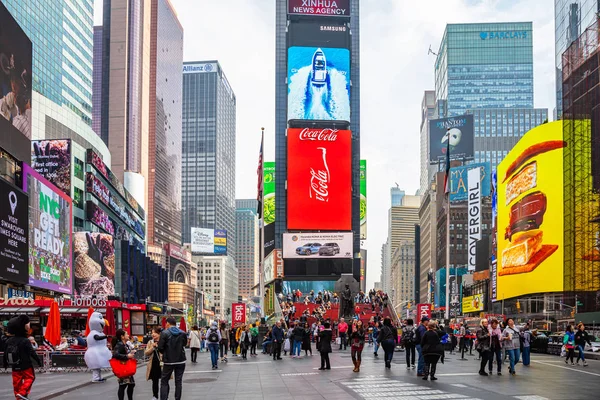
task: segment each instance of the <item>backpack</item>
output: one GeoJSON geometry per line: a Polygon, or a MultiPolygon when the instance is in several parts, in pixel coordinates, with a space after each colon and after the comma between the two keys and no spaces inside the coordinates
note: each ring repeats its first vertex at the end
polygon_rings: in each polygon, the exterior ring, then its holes
{"type": "Polygon", "coordinates": [[[219,337],[217,331],[213,329],[210,329],[210,333],[209,333],[207,338],[208,342],[213,343],[218,343],[219,341],[219,337]]]}
{"type": "Polygon", "coordinates": [[[5,351],[5,355],[7,362],[8,366],[12,368],[16,368],[20,366],[21,362],[21,354],[19,348],[19,341],[14,340],[6,342],[5,351]]]}
{"type": "Polygon", "coordinates": [[[416,343],[415,338],[415,333],[414,329],[412,330],[404,330],[401,337],[401,343],[406,346],[407,345],[413,345],[416,343]]]}

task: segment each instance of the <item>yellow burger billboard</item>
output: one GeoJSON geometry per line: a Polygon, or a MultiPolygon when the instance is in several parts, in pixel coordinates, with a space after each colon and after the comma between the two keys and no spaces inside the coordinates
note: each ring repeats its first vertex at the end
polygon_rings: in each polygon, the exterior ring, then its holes
{"type": "Polygon", "coordinates": [[[498,228],[497,232],[498,254],[498,264],[496,269],[497,301],[527,294],[563,291],[563,279],[563,150],[566,144],[563,140],[562,122],[558,121],[541,125],[527,132],[498,166],[497,170],[498,184],[498,228]]]}
{"type": "Polygon", "coordinates": [[[462,304],[462,314],[467,313],[483,311],[484,310],[485,302],[483,294],[476,294],[472,296],[467,296],[463,297],[462,304]]]}

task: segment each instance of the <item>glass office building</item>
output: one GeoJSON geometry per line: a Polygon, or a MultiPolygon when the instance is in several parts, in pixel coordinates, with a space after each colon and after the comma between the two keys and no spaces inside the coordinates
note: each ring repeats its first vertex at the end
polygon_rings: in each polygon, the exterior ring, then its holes
{"type": "Polygon", "coordinates": [[[520,22],[516,23],[494,23],[448,24],[439,49],[435,65],[435,89],[439,117],[463,115],[468,109],[489,108],[532,108],[534,103],[533,92],[533,39],[531,22],[520,22]]]}
{"type": "Polygon", "coordinates": [[[222,229],[227,230],[227,254],[235,258],[236,250],[235,190],[236,130],[236,98],[219,63],[215,61],[184,62],[183,69],[182,160],[182,234],[184,243],[190,243],[191,227],[222,229]]]}
{"type": "Polygon", "coordinates": [[[572,42],[579,38],[583,31],[595,21],[597,12],[600,12],[600,2],[597,0],[555,0],[555,56],[556,78],[556,104],[555,117],[559,120],[562,116],[563,105],[562,104],[562,55],[572,42]]]}
{"type": "Polygon", "coordinates": [[[96,134],[101,135],[101,116],[102,86],[103,71],[102,66],[102,62],[103,48],[102,44],[103,34],[103,26],[94,26],[93,41],[93,51],[94,55],[93,60],[93,79],[92,102],[92,128],[96,134]]]}
{"type": "Polygon", "coordinates": [[[92,69],[93,47],[93,0],[68,1],[64,0],[49,1],[45,0],[1,0],[33,43],[33,90],[60,106],[64,106],[72,111],[87,125],[91,127],[92,115],[92,69]]]}
{"type": "Polygon", "coordinates": [[[246,299],[253,295],[253,287],[259,282],[259,260],[260,256],[259,237],[259,221],[257,212],[258,202],[256,199],[244,199],[240,200],[236,200],[236,248],[235,261],[238,271],[238,279],[239,295],[246,299]]]}

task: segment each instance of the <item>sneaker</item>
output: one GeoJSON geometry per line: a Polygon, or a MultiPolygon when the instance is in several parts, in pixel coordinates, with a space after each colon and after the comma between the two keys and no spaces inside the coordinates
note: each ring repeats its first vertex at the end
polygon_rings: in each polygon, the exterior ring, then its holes
{"type": "Polygon", "coordinates": [[[574,362],[571,362],[571,365],[574,366],[575,365],[574,362]]]}
{"type": "Polygon", "coordinates": [[[417,377],[422,377],[425,375],[422,373],[417,373],[417,377]]]}
{"type": "Polygon", "coordinates": [[[588,366],[588,363],[585,361],[583,361],[583,366],[586,367],[588,366]]]}
{"type": "Polygon", "coordinates": [[[153,396],[152,400],[160,400],[158,398],[154,397],[153,396]]]}
{"type": "Polygon", "coordinates": [[[416,368],[414,363],[413,365],[412,363],[411,368],[414,369],[416,368]]]}
{"type": "Polygon", "coordinates": [[[488,375],[492,375],[493,373],[493,371],[491,370],[489,370],[488,375]]]}
{"type": "Polygon", "coordinates": [[[488,375],[487,373],[483,371],[479,371],[479,375],[484,376],[488,376],[488,375]]]}
{"type": "Polygon", "coordinates": [[[412,368],[409,366],[408,365],[406,369],[409,370],[412,368]]]}
{"type": "Polygon", "coordinates": [[[502,374],[500,371],[498,372],[497,373],[498,376],[502,376],[502,374]]]}
{"type": "Polygon", "coordinates": [[[19,394],[15,395],[20,399],[29,400],[29,398],[19,394]]]}
{"type": "Polygon", "coordinates": [[[431,381],[435,381],[439,379],[434,376],[431,376],[430,379],[431,381]]]}

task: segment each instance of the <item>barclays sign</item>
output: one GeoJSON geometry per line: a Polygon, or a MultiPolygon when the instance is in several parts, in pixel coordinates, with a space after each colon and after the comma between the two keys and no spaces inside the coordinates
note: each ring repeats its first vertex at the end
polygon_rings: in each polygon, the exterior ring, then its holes
{"type": "Polygon", "coordinates": [[[480,32],[480,37],[482,40],[503,39],[527,39],[527,31],[499,31],[497,32],[480,32]]]}

